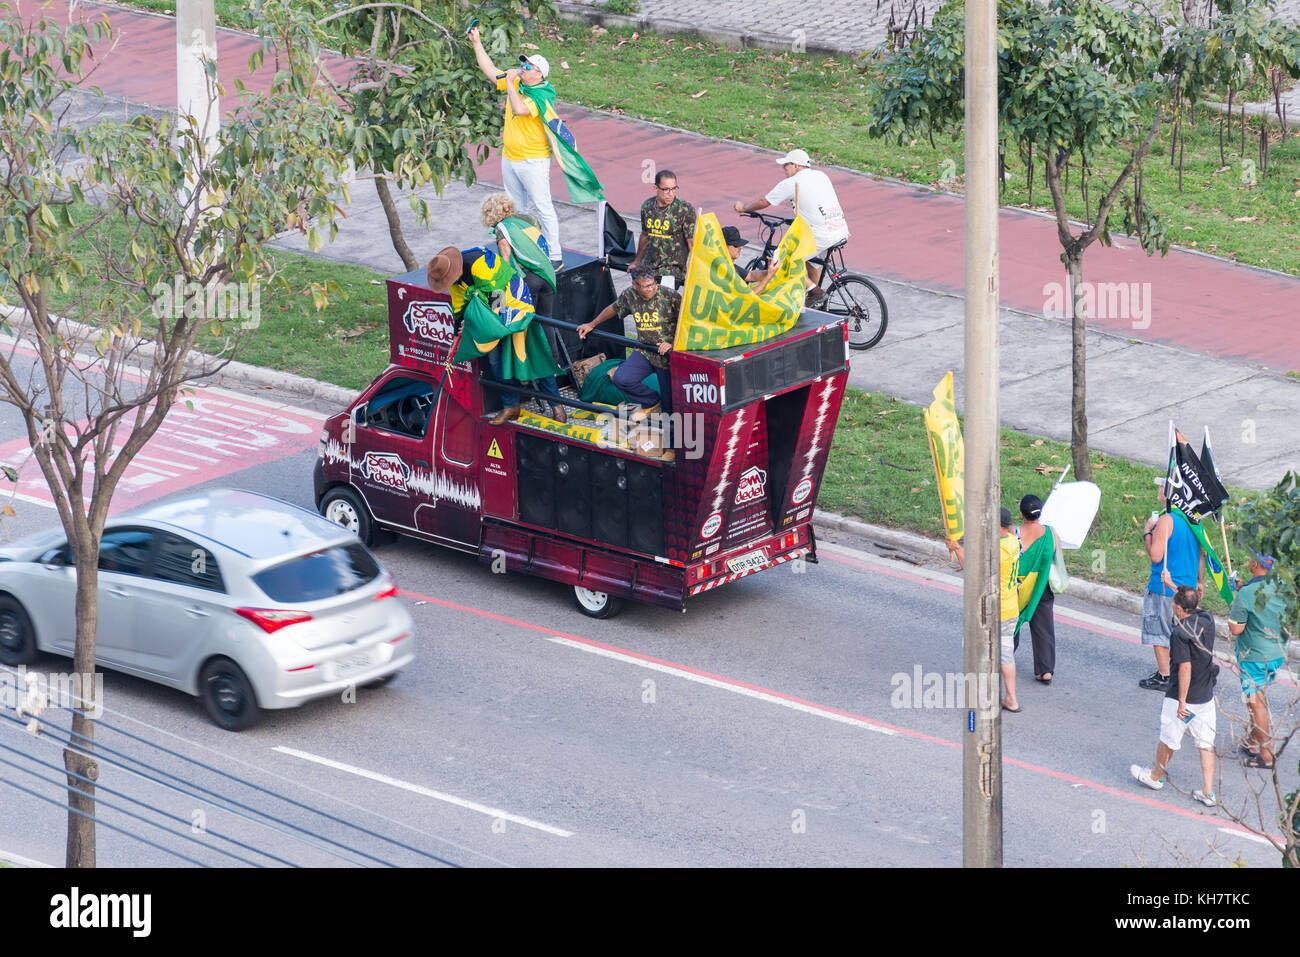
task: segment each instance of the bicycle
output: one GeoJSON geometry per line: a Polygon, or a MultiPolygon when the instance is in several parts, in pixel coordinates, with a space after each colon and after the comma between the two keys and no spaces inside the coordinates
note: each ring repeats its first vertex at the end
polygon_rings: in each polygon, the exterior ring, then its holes
{"type": "MultiPolygon", "coordinates": [[[[814,264],[823,266],[817,288],[823,288],[829,275],[830,283],[816,308],[846,320],[850,348],[856,350],[869,349],[880,342],[887,328],[888,312],[884,297],[876,285],[866,276],[848,271],[842,255],[847,239],[829,247],[821,257],[811,260],[814,264]]],[[[744,216],[759,220],[764,231],[762,252],[743,268],[742,276],[756,270],[766,270],[779,244],[775,234],[779,229],[792,223],[793,219],[756,212],[746,212],[744,216]]]]}

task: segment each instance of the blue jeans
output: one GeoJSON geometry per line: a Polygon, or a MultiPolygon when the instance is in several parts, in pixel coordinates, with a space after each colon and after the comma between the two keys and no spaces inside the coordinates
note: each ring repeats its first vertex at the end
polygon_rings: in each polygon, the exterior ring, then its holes
{"type": "Polygon", "coordinates": [[[652,365],[643,351],[635,350],[628,358],[617,367],[612,378],[613,384],[631,400],[645,409],[661,402],[663,413],[671,413],[672,403],[670,369],[660,369],[652,365]],[[656,396],[654,390],[644,385],[643,381],[651,372],[656,372],[661,392],[656,396]]]}
{"type": "MultiPolygon", "coordinates": [[[[488,355],[489,370],[493,378],[504,381],[501,349],[508,344],[508,339],[503,339],[488,355]]],[[[558,398],[560,394],[557,383],[556,377],[552,375],[538,380],[538,390],[558,398]]],[[[522,398],[518,393],[500,388],[499,393],[503,410],[522,404],[522,398]]]]}

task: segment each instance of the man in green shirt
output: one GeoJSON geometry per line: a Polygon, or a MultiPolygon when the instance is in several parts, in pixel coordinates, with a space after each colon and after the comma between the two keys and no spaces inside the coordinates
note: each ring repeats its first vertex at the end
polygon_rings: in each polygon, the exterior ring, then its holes
{"type": "Polygon", "coordinates": [[[659,170],[655,178],[655,194],[641,206],[641,232],[635,257],[629,268],[645,263],[659,276],[673,279],[673,284],[668,288],[680,289],[684,283],[696,225],[696,210],[677,196],[677,180],[672,170],[659,170]]]}
{"type": "Polygon", "coordinates": [[[1281,619],[1286,607],[1276,593],[1276,584],[1265,580],[1275,561],[1271,556],[1253,552],[1248,567],[1252,578],[1239,588],[1229,613],[1229,633],[1236,637],[1236,655],[1241,674],[1242,693],[1251,717],[1252,729],[1241,748],[1246,767],[1272,769],[1274,755],[1269,746],[1269,711],[1264,691],[1285,663],[1285,648],[1282,637],[1281,619]]]}
{"type": "Polygon", "coordinates": [[[661,409],[666,414],[672,411],[671,379],[668,354],[672,351],[681,307],[680,294],[656,284],[654,272],[644,264],[628,268],[632,285],[590,322],[579,326],[576,331],[583,340],[594,329],[616,315],[620,318],[630,317],[634,320],[638,339],[654,351],[634,350],[615,372],[611,380],[626,396],[641,407],[631,416],[635,422],[661,409]],[[660,390],[658,395],[641,381],[653,371],[658,375],[660,390]]]}

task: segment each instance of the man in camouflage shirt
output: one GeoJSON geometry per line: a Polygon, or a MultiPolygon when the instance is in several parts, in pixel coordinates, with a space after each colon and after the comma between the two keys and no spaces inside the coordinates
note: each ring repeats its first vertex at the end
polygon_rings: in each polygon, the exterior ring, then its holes
{"type": "Polygon", "coordinates": [[[696,210],[677,196],[677,179],[671,170],[660,170],[655,177],[655,195],[646,201],[641,208],[641,231],[636,255],[630,266],[646,264],[659,276],[673,278],[673,288],[680,289],[684,283],[696,222],[696,210]]]}
{"type": "Polygon", "coordinates": [[[627,397],[642,407],[632,414],[635,421],[660,410],[671,414],[672,400],[668,353],[672,351],[681,307],[681,295],[656,284],[654,272],[647,266],[639,265],[628,269],[634,284],[590,322],[577,327],[578,336],[585,338],[594,329],[615,316],[622,318],[632,317],[635,322],[638,340],[655,349],[653,353],[635,349],[613,374],[612,381],[627,397]],[[652,371],[658,375],[659,393],[644,385],[643,381],[652,371]]]}

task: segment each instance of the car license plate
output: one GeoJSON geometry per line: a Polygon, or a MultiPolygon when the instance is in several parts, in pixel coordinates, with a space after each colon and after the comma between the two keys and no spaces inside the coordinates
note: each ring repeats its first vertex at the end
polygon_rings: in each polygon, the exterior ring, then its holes
{"type": "Polygon", "coordinates": [[[370,667],[373,662],[373,656],[369,653],[358,653],[335,661],[335,670],[337,678],[344,678],[363,671],[370,667]]]}
{"type": "Polygon", "coordinates": [[[767,564],[768,560],[766,551],[761,549],[728,560],[728,567],[733,574],[756,570],[767,564]]]}

